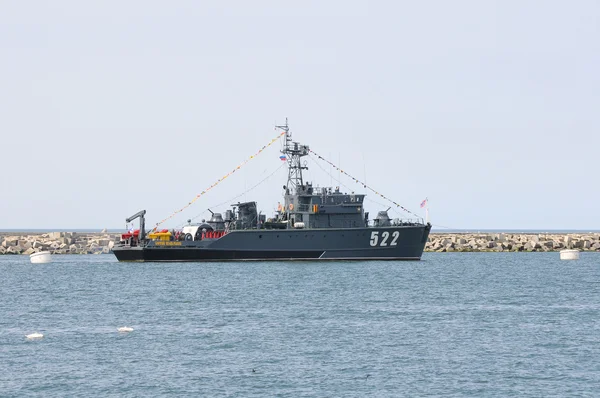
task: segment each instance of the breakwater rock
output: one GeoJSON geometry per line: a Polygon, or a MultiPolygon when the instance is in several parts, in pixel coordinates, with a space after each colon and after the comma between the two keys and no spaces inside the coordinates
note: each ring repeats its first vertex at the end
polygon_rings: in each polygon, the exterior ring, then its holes
{"type": "MultiPolygon", "coordinates": [[[[576,234],[537,234],[515,233],[431,233],[424,249],[428,252],[493,252],[516,251],[536,252],[559,251],[565,249],[578,249],[582,251],[600,251],[600,233],[576,234]]],[[[51,233],[29,234],[0,233],[0,254],[22,254],[27,255],[42,251],[49,251],[53,254],[108,254],[114,245],[120,238],[120,234],[114,233],[86,233],[64,232],[49,232],[51,233]]]]}
{"type": "Polygon", "coordinates": [[[51,233],[29,234],[0,233],[0,255],[5,254],[22,254],[27,255],[42,251],[49,251],[53,254],[108,254],[114,245],[120,238],[120,234],[108,233],[86,233],[64,232],[49,232],[51,233]]]}
{"type": "Polygon", "coordinates": [[[491,252],[514,251],[538,252],[559,251],[565,249],[577,249],[583,251],[600,251],[600,233],[555,234],[547,233],[538,234],[516,233],[431,233],[424,251],[435,252],[491,252]]]}

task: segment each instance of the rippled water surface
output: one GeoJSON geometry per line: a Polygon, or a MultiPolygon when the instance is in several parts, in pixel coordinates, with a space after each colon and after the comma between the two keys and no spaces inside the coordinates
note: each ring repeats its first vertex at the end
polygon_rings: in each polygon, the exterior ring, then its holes
{"type": "Polygon", "coordinates": [[[180,396],[296,397],[305,396],[344,397],[380,396],[385,397],[437,395],[458,396],[598,396],[600,389],[600,253],[582,253],[580,261],[560,261],[557,253],[426,253],[422,262],[347,262],[157,263],[139,264],[117,263],[112,255],[86,256],[55,256],[52,264],[31,265],[27,256],[0,256],[0,396],[180,396]],[[44,339],[31,341],[24,335],[35,332],[44,333],[44,339]],[[135,328],[131,333],[116,332],[121,325],[135,328]]]}

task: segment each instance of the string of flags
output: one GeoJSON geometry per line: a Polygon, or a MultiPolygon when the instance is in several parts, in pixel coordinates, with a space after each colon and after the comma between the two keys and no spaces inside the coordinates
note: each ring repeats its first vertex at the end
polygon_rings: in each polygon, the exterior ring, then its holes
{"type": "Polygon", "coordinates": [[[365,188],[375,193],[375,194],[392,203],[397,207],[398,207],[406,212],[411,214],[417,217],[420,217],[414,213],[392,200],[370,187],[363,182],[355,178],[328,160],[324,158],[309,148],[309,151],[320,159],[324,161],[330,165],[338,171],[342,173],[351,179],[355,182],[361,184],[365,188]]]}
{"type": "Polygon", "coordinates": [[[205,190],[198,194],[189,202],[184,206],[172,214],[168,217],[157,223],[154,229],[155,230],[162,224],[176,215],[180,213],[186,209],[190,206],[201,197],[224,180],[230,176],[242,167],[246,165],[248,162],[256,157],[283,136],[286,132],[282,132],[265,145],[254,154],[246,159],[231,171],[219,179],[205,190]]]}
{"type": "MultiPolygon", "coordinates": [[[[235,200],[241,197],[254,189],[270,178],[284,166],[287,164],[281,163],[279,167],[266,177],[253,186],[239,194],[234,197],[220,203],[209,207],[209,208],[217,208],[226,204],[231,203],[235,200]]],[[[208,209],[201,213],[191,218],[192,221],[203,215],[208,209]]],[[[179,228],[186,224],[184,223],[180,225],[177,227],[179,228]]]]}

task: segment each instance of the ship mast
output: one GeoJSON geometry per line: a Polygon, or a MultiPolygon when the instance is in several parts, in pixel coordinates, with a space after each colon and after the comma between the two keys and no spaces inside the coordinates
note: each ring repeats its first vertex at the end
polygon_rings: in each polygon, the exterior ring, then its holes
{"type": "Polygon", "coordinates": [[[303,186],[302,169],[308,169],[308,167],[301,165],[301,158],[308,155],[309,151],[309,147],[292,141],[292,136],[289,129],[287,117],[285,125],[275,127],[285,132],[285,139],[284,148],[280,151],[286,156],[286,160],[288,164],[288,179],[286,188],[291,193],[298,193],[298,186],[303,186]]]}

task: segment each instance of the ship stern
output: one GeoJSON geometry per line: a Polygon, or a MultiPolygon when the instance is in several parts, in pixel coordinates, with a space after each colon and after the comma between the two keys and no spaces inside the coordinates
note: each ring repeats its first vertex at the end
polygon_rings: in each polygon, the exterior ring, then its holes
{"type": "Polygon", "coordinates": [[[122,246],[115,246],[112,250],[118,261],[123,262],[144,262],[144,248],[137,246],[133,247],[124,245],[122,246]]]}

